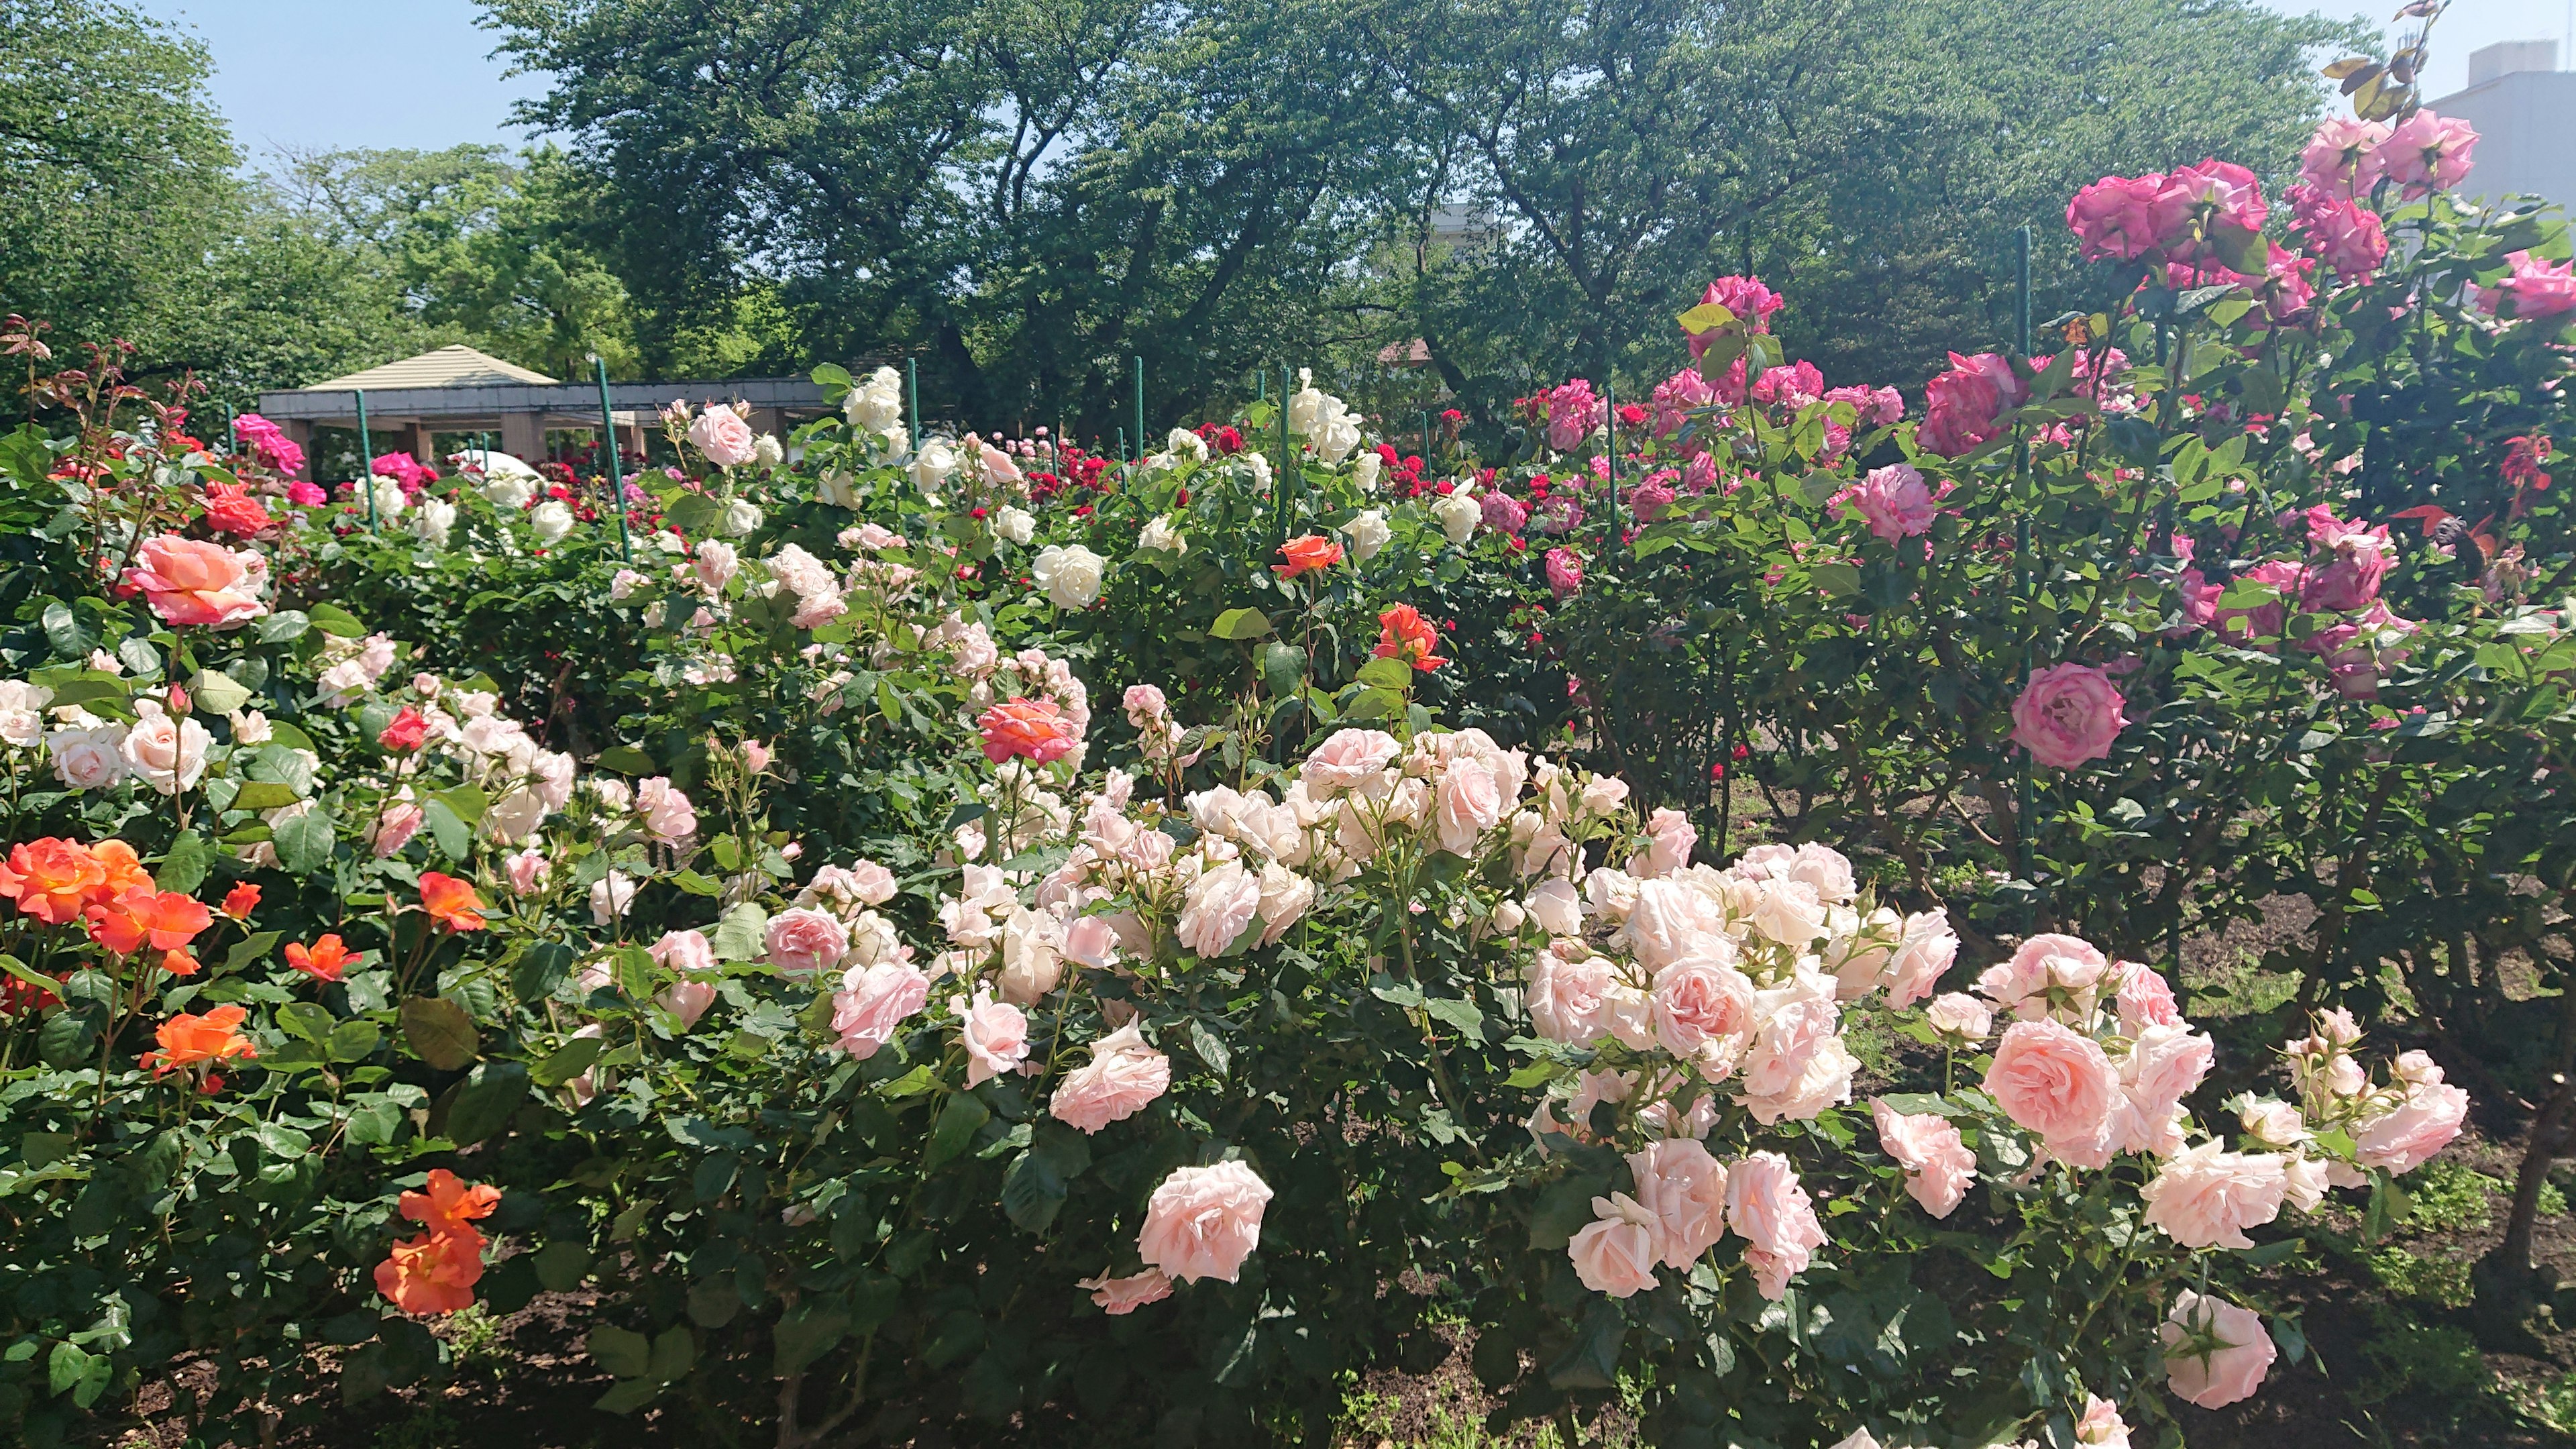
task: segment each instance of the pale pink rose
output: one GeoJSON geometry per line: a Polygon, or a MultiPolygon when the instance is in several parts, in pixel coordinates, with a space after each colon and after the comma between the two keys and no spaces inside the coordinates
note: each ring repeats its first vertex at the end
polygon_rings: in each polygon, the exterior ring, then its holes
{"type": "Polygon", "coordinates": [[[375,820],[370,846],[377,859],[387,858],[400,852],[424,824],[424,812],[418,804],[408,800],[396,800],[386,805],[375,820]]]}
{"type": "Polygon", "coordinates": [[[832,1026],[838,1049],[857,1059],[865,1060],[890,1042],[901,1023],[925,1009],[931,982],[924,972],[904,961],[887,961],[862,969],[853,968],[843,975],[842,989],[834,994],[832,1026]]]}
{"type": "Polygon", "coordinates": [[[1650,843],[1647,851],[1632,858],[1629,864],[1629,874],[1648,878],[1668,875],[1686,865],[1699,835],[1684,812],[1671,809],[1656,809],[1645,826],[1650,843]]]}
{"type": "Polygon", "coordinates": [[[127,586],[142,591],[155,614],[168,624],[229,630],[269,611],[256,595],[266,582],[267,558],[253,549],[233,550],[216,543],[190,540],[171,533],[146,539],[122,579],[127,586]]]}
{"type": "Polygon", "coordinates": [[[2131,1050],[2119,1064],[2124,1092],[2145,1110],[2158,1113],[2172,1109],[2200,1085],[2214,1065],[2214,1041],[2208,1036],[2194,1033],[2183,1025],[2153,1025],[2140,1028],[2131,1050]]]}
{"type": "Polygon", "coordinates": [[[1712,1062],[1720,1065],[1712,1080],[1720,1080],[1754,1030],[1757,1005],[1755,989],[1750,979],[1733,965],[1708,955],[1694,955],[1672,963],[1656,976],[1651,996],[1654,1036],[1666,1051],[1683,1060],[1701,1062],[1704,1076],[1712,1062]]]}
{"type": "Polygon", "coordinates": [[[1910,915],[1904,918],[1901,937],[1888,968],[1888,1005],[1900,1009],[1931,996],[1939,980],[1954,964],[1960,940],[1950,928],[1944,908],[1910,915]]]}
{"type": "Polygon", "coordinates": [[[1220,957],[1255,919],[1262,899],[1260,877],[1233,860],[1207,871],[1189,888],[1175,932],[1181,946],[1202,957],[1220,957]]]}
{"type": "Polygon", "coordinates": [[[2108,756],[2113,742],[2127,723],[2121,711],[2126,701],[2101,668],[2072,662],[2053,665],[2034,672],[2011,708],[2015,726],[2012,736],[2040,765],[2069,769],[2108,756]]]}
{"type": "Polygon", "coordinates": [[[662,966],[684,976],[698,976],[712,973],[720,968],[709,939],[698,930],[681,930],[666,933],[648,948],[650,955],[662,966]]]}
{"type": "Polygon", "coordinates": [[[1936,997],[1926,1010],[1927,1021],[1935,1031],[1973,1043],[1983,1041],[1993,1030],[1992,1013],[1985,1003],[1969,994],[1952,992],[1936,997]]]}
{"type": "Polygon", "coordinates": [[[2365,197],[2379,178],[2383,162],[2376,152],[2391,132],[2386,124],[2349,118],[2331,117],[2321,122],[2302,153],[2302,176],[2308,184],[2342,199],[2365,197]]]}
{"type": "Polygon", "coordinates": [[[692,568],[700,585],[709,595],[720,595],[739,571],[739,553],[733,546],[717,539],[702,539],[694,546],[692,568]]]}
{"type": "Polygon", "coordinates": [[[2255,1311],[2184,1289],[2160,1329],[2169,1386],[2176,1395],[2203,1409],[2216,1409],[2247,1398],[2260,1386],[2278,1350],[2255,1311]]]}
{"type": "Polygon", "coordinates": [[[1775,877],[1761,882],[1761,892],[1753,912],[1753,925],[1759,933],[1773,942],[1801,951],[1828,935],[1830,928],[1826,908],[1814,887],[1804,882],[1775,877]]]}
{"type": "Polygon", "coordinates": [[[1651,1143],[1644,1151],[1626,1157],[1636,1184],[1634,1199],[1657,1219],[1656,1250],[1663,1265],[1684,1272],[1724,1235],[1727,1173],[1701,1142],[1683,1136],[1651,1143]]]}
{"type": "Polygon", "coordinates": [[[1087,916],[1075,919],[1066,926],[1063,952],[1066,958],[1087,966],[1103,969],[1115,964],[1119,942],[1116,930],[1109,917],[1087,916]]]}
{"type": "Polygon", "coordinates": [[[757,438],[750,426],[727,404],[713,404],[691,422],[687,431],[688,440],[710,461],[720,467],[735,467],[751,461],[757,452],[757,438]]]}
{"type": "Polygon", "coordinates": [[[1592,1199],[1596,1220],[1575,1233],[1567,1249],[1579,1280],[1590,1290],[1621,1299],[1654,1288],[1660,1226],[1656,1215],[1625,1193],[1592,1199]]]}
{"type": "Polygon", "coordinates": [[[1302,776],[1312,797],[1321,800],[1379,776],[1400,750],[1393,736],[1379,731],[1344,728],[1330,735],[1307,757],[1302,776]]]}
{"type": "Polygon", "coordinates": [[[2364,1119],[2351,1127],[2358,1162],[2365,1168],[2385,1168],[2397,1174],[2407,1173],[2431,1158],[2459,1134],[2471,1099],[2463,1089],[2437,1081],[2415,1087],[2395,1110],[2364,1119]]]}
{"type": "Polygon", "coordinates": [[[2076,1424],[2076,1442],[2088,1449],[2131,1449],[2130,1431],[2113,1402],[2099,1397],[2088,1395],[2084,1413],[2076,1424]]]}
{"type": "Polygon", "coordinates": [[[505,858],[506,875],[513,894],[523,897],[534,895],[543,889],[550,875],[552,865],[543,851],[533,846],[511,854],[505,858]]]}
{"type": "Polygon", "coordinates": [[[1810,1120],[1832,1105],[1849,1100],[1852,1076],[1859,1064],[1839,1035],[1839,1010],[1829,995],[1809,994],[1802,986],[1794,985],[1760,993],[1765,1017],[1744,1060],[1744,1105],[1757,1121],[1769,1126],[1783,1120],[1810,1120]]]}
{"type": "Polygon", "coordinates": [[[1264,946],[1277,944],[1313,904],[1316,891],[1313,881],[1276,863],[1265,864],[1259,874],[1261,896],[1257,914],[1265,926],[1261,941],[1264,946]]]}
{"type": "Polygon", "coordinates": [[[1050,1113],[1089,1135],[1142,1110],[1168,1090],[1171,1072],[1169,1058],[1145,1043],[1137,1024],[1132,1020],[1095,1043],[1090,1062],[1065,1076],[1051,1097],[1050,1113]]]}
{"type": "Polygon", "coordinates": [[[1849,902],[1857,893],[1857,879],[1850,860],[1840,852],[1826,846],[1810,842],[1796,847],[1785,864],[1773,871],[1774,876],[1806,884],[1814,890],[1819,900],[1829,905],[1849,902]]]}
{"type": "Polygon", "coordinates": [[[1150,684],[1139,684],[1128,687],[1122,697],[1123,710],[1130,724],[1141,731],[1147,729],[1164,718],[1168,712],[1168,701],[1163,691],[1150,684]]]}
{"type": "Polygon", "coordinates": [[[2149,1025],[2177,1026],[2185,1024],[2167,979],[2141,963],[2121,962],[2115,966],[2119,981],[2116,999],[2124,1033],[2134,1036],[2149,1025]]]}
{"type": "Polygon", "coordinates": [[[1582,907],[1580,895],[1571,882],[1561,879],[1549,879],[1532,890],[1525,903],[1526,908],[1542,929],[1553,936],[1570,937],[1580,935],[1582,928],[1582,907]]]}
{"type": "Polygon", "coordinates": [[[2246,1249],[2255,1246],[2243,1229],[2273,1222],[2282,1206],[2287,1185],[2281,1157],[2275,1154],[2242,1154],[2226,1151],[2218,1141],[2205,1141],[2172,1158],[2140,1192],[2147,1205],[2143,1219],[2187,1248],[2224,1247],[2246,1249]]]}
{"type": "Polygon", "coordinates": [[[1589,1045],[1603,1035],[1602,1010],[1604,996],[1611,983],[1611,962],[1577,943],[1566,943],[1565,950],[1553,945],[1539,953],[1532,969],[1524,999],[1535,1031],[1544,1038],[1573,1045],[1589,1045]]]}
{"type": "Polygon", "coordinates": [[[767,772],[774,758],[774,752],[767,743],[757,740],[744,740],[741,744],[742,757],[747,770],[755,775],[767,772]]]}
{"type": "Polygon", "coordinates": [[[1152,1194],[1137,1244],[1141,1259],[1177,1281],[1189,1282],[1208,1277],[1235,1283],[1244,1260],[1258,1247],[1264,1209],[1274,1193],[1246,1163],[1232,1159],[1209,1166],[1176,1168],[1152,1194]]]}
{"type": "Polygon", "coordinates": [[[863,904],[872,906],[882,904],[893,898],[897,889],[895,878],[887,867],[872,860],[861,859],[848,869],[848,885],[853,897],[863,904]]]}
{"type": "Polygon", "coordinates": [[[2041,1137],[2052,1154],[2076,1166],[2101,1167],[2110,1156],[2109,1129],[2112,1110],[2122,1101],[2117,1074],[2099,1044],[2054,1021],[2022,1021],[2007,1029],[1982,1084],[2014,1122],[2041,1137]]]}
{"type": "Polygon", "coordinates": [[[641,781],[636,788],[635,809],[649,835],[662,843],[677,843],[695,834],[698,818],[688,797],[665,777],[651,777],[641,781]]]}
{"type": "Polygon", "coordinates": [[[1493,829],[1502,819],[1504,803],[1491,770],[1476,760],[1458,760],[1442,773],[1435,794],[1435,830],[1441,849],[1455,855],[1473,856],[1483,832],[1493,829]]]}
{"type": "Polygon", "coordinates": [[[2109,967],[2108,959],[2099,949],[2076,937],[2045,932],[2026,939],[2008,962],[1989,968],[1979,978],[1976,987],[1999,1007],[2030,1021],[2049,1015],[2052,1005],[2065,1005],[2080,1017],[2088,1010],[2109,967]]]}
{"type": "Polygon", "coordinates": [[[2331,1184],[2331,1165],[2319,1159],[2304,1157],[2290,1157],[2284,1160],[2285,1191],[2284,1200],[2286,1205],[2302,1213],[2313,1211],[2324,1198],[2331,1184]]]}
{"type": "Polygon", "coordinates": [[[1027,1018],[1016,1005],[994,1002],[985,988],[978,987],[971,1002],[965,997],[952,998],[951,1007],[960,1020],[961,1039],[968,1056],[967,1084],[970,1088],[993,1077],[1019,1070],[1029,1052],[1027,1018]]]}
{"type": "Polygon", "coordinates": [[[1965,1148],[1957,1127],[1937,1114],[1903,1114],[1881,1099],[1872,1099],[1871,1106],[1883,1150],[1906,1170],[1906,1190],[1934,1218],[1946,1218],[1956,1207],[1975,1178],[1976,1154],[1965,1148]]]}
{"type": "Polygon", "coordinates": [[[1657,972],[1698,948],[1711,934],[1723,928],[1724,922],[1711,898],[1686,882],[1667,878],[1636,882],[1626,925],[1621,937],[1640,965],[1657,972]]]}
{"type": "Polygon", "coordinates": [[[683,1030],[691,1029],[710,1007],[717,996],[716,987],[708,982],[685,979],[674,983],[657,995],[656,1002],[678,1019],[683,1030]]]}
{"type": "Polygon", "coordinates": [[[836,966],[848,951],[850,943],[848,928],[833,915],[807,908],[793,908],[769,919],[763,940],[768,963],[783,975],[795,977],[809,976],[836,966]]]}
{"type": "Polygon", "coordinates": [[[1136,1308],[1164,1300],[1172,1293],[1172,1280],[1159,1268],[1147,1268],[1143,1272],[1123,1278],[1112,1278],[1105,1272],[1097,1278],[1078,1281],[1076,1287],[1092,1292],[1092,1301],[1112,1317],[1133,1312],[1136,1308]]]}
{"type": "Polygon", "coordinates": [[[1727,1168],[1727,1215],[1729,1227],[1749,1241],[1744,1257],[1764,1298],[1776,1301],[1784,1296],[1787,1282],[1808,1266],[1814,1249],[1824,1246],[1828,1240],[1788,1159],[1777,1153],[1757,1152],[1727,1168]]]}

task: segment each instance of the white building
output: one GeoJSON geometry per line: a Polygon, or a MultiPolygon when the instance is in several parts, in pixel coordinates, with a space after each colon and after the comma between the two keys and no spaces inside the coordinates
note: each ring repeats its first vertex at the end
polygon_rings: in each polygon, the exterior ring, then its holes
{"type": "Polygon", "coordinates": [[[2429,110],[2466,119],[2480,133],[2473,168],[2461,190],[2466,196],[2491,198],[2530,193],[2576,210],[2576,72],[2558,70],[2556,40],[2502,42],[2471,53],[2467,89],[2426,103],[2429,110]]]}

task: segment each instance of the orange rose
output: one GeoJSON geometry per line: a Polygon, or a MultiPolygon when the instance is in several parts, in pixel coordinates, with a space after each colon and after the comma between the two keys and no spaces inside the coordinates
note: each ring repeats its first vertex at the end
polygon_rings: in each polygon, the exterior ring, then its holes
{"type": "Polygon", "coordinates": [[[1320,535],[1308,535],[1287,541],[1278,550],[1287,563],[1271,566],[1281,579],[1293,579],[1305,573],[1328,567],[1340,561],[1344,555],[1343,546],[1320,535]]]}
{"type": "Polygon", "coordinates": [[[236,884],[225,896],[220,907],[223,914],[237,921],[246,922],[258,906],[261,896],[261,887],[251,883],[236,884]]]}
{"type": "Polygon", "coordinates": [[[1052,703],[1015,697],[989,708],[977,721],[983,738],[983,753],[995,765],[1015,756],[1025,756],[1036,764],[1047,764],[1071,752],[1078,740],[1069,719],[1052,703]]]}
{"type": "Polygon", "coordinates": [[[1395,604],[1380,615],[1382,634],[1374,652],[1377,657],[1398,659],[1416,670],[1427,671],[1449,662],[1435,653],[1440,641],[1435,627],[1410,604],[1395,604]]]}
{"type": "Polygon", "coordinates": [[[374,1269],[374,1279],[380,1291],[407,1314],[437,1314],[461,1310],[473,1304],[473,1289],[483,1272],[481,1236],[470,1231],[460,1234],[425,1233],[393,1244],[389,1258],[374,1269]]]}
{"type": "Polygon", "coordinates": [[[89,907],[91,938],[112,951],[125,954],[148,948],[165,952],[182,950],[212,922],[212,914],[205,906],[182,892],[161,892],[139,887],[128,890],[111,905],[89,907]]]}
{"type": "Polygon", "coordinates": [[[470,882],[432,871],[425,871],[419,877],[422,907],[437,924],[452,932],[478,931],[485,928],[486,922],[481,912],[483,904],[470,882]]]}
{"type": "Polygon", "coordinates": [[[222,1005],[200,1015],[180,1013],[161,1025],[156,1032],[159,1049],[144,1055],[142,1064],[153,1068],[156,1076],[197,1064],[257,1056],[256,1046],[241,1034],[239,1029],[247,1014],[239,1005],[222,1005]]]}
{"type": "Polygon", "coordinates": [[[94,893],[108,878],[107,868],[88,848],[67,839],[49,837],[11,847],[6,863],[0,863],[0,895],[13,899],[21,912],[49,924],[62,925],[80,919],[94,893]]]}
{"type": "Polygon", "coordinates": [[[291,967],[321,982],[341,981],[348,966],[362,963],[366,953],[348,951],[341,937],[335,933],[322,936],[310,948],[300,943],[289,943],[284,950],[285,958],[291,967]]]}
{"type": "Polygon", "coordinates": [[[106,880],[91,895],[91,904],[110,904],[121,898],[128,890],[139,888],[150,890],[158,889],[154,879],[131,846],[119,839],[111,838],[97,842],[89,850],[106,872],[106,880]]]}
{"type": "Polygon", "coordinates": [[[436,1168],[429,1172],[424,1192],[404,1192],[398,1202],[402,1216],[426,1226],[434,1233],[476,1236],[469,1222],[489,1216],[498,1206],[502,1191],[490,1185],[467,1185],[447,1168],[436,1168]]]}

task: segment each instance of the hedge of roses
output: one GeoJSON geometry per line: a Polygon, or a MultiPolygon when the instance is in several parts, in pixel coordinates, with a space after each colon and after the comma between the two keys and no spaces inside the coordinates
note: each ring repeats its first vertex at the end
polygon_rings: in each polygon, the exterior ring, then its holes
{"type": "Polygon", "coordinates": [[[23,620],[0,641],[6,999],[2,1416],[33,1441],[81,1436],[182,1362],[182,1412],[240,1440],[445,1371],[439,1317],[588,1287],[587,1352],[617,1380],[600,1404],[736,1436],[754,1403],[782,1446],[858,1431],[1179,1443],[1326,1438],[1355,1372],[1437,1364],[1461,1327],[1503,1418],[1577,1420],[1626,1397],[1659,1445],[2115,1443],[2249,1395],[2305,1345],[2262,1277],[2338,1190],[2383,1220],[2469,1108],[2431,1057],[2381,1042],[2392,958],[2422,1011],[2552,928],[2528,888],[2564,889],[2565,613],[2569,539],[2543,466],[2565,428],[2565,228],[2452,202],[2463,137],[2420,114],[2391,132],[2321,131],[2280,243],[2255,177],[2223,162],[2088,187],[2068,219],[2107,287],[2051,357],[1957,356],[1924,408],[1782,357],[1759,281],[1723,278],[1680,323],[1690,365],[1618,416],[1582,381],[1534,397],[1518,455],[1450,473],[1367,442],[1363,421],[1314,384],[1123,467],[1029,440],[911,436],[892,374],[819,373],[844,410],[779,441],[719,404],[665,414],[688,465],[606,500],[487,461],[330,501],[253,425],[220,454],[102,363],[44,383],[63,423],[0,441],[10,501],[44,545],[8,579],[23,620]],[[2291,1040],[2226,1072],[2172,985],[2172,941],[2288,888],[2326,909],[2291,1040]],[[1734,779],[1774,802],[1773,843],[1743,845],[1734,779]]]}

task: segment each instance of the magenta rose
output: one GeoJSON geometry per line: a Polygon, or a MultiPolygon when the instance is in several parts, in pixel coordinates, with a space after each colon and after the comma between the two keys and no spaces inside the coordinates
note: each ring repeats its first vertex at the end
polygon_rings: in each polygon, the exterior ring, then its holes
{"type": "Polygon", "coordinates": [[[2067,225],[2078,237],[2081,255],[2088,260],[2134,260],[2169,246],[2180,238],[2188,211],[2185,197],[2162,174],[2152,173],[2135,177],[2107,176],[2078,190],[2067,206],[2067,225]]]}
{"type": "Polygon", "coordinates": [[[1924,448],[1945,457],[1958,457],[2001,435],[2000,413],[2023,402],[2027,390],[2002,357],[1992,353],[1969,356],[1952,352],[1950,370],[1933,378],[1927,386],[1925,419],[1918,429],[1917,440],[1924,448]]]}
{"type": "Polygon", "coordinates": [[[2029,751],[2037,764],[2067,769],[2108,756],[2113,741],[2127,722],[2121,713],[2125,699],[2102,669],[2085,664],[2061,663],[2036,671],[2012,706],[2013,740],[2029,751]]]}

